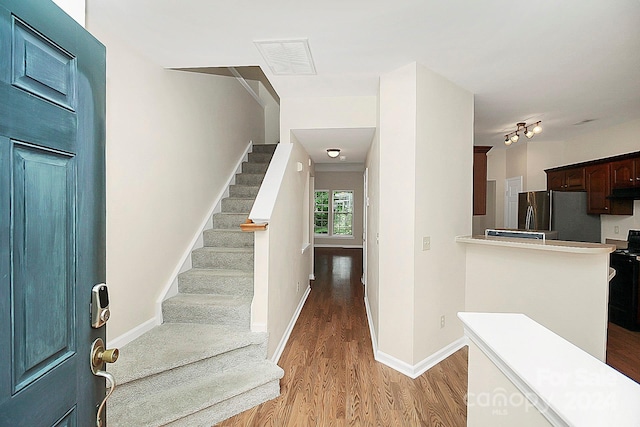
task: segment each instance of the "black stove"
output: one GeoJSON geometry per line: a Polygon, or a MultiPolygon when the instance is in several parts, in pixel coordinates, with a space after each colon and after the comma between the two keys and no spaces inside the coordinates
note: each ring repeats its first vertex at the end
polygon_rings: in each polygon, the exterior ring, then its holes
{"type": "Polygon", "coordinates": [[[640,293],[639,289],[640,279],[640,230],[630,230],[628,237],[628,248],[623,250],[617,250],[612,253],[610,257],[610,266],[616,270],[616,274],[609,284],[609,320],[614,323],[631,330],[640,330],[640,293]]]}

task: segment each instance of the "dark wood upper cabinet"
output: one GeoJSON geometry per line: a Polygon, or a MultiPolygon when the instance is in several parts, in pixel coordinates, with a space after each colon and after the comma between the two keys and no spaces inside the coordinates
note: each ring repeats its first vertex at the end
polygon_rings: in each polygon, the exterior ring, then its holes
{"type": "Polygon", "coordinates": [[[555,191],[565,191],[565,170],[559,171],[553,171],[547,173],[547,189],[555,191]]]}
{"type": "Polygon", "coordinates": [[[616,156],[579,163],[545,170],[547,177],[547,189],[557,191],[587,191],[588,204],[587,209],[587,214],[633,215],[633,199],[609,198],[613,188],[622,188],[640,186],[640,151],[616,156]]]}
{"type": "Polygon", "coordinates": [[[626,188],[640,186],[640,158],[634,159],[627,159],[614,162],[611,163],[611,182],[612,188],[626,188]]]}
{"type": "Polygon", "coordinates": [[[487,170],[487,158],[486,154],[493,146],[474,146],[473,167],[473,215],[486,215],[487,170]]]}
{"type": "Polygon", "coordinates": [[[585,180],[585,170],[582,166],[577,168],[563,170],[551,171],[547,173],[547,189],[557,191],[583,191],[586,189],[585,180]]]}
{"type": "Polygon", "coordinates": [[[608,214],[610,209],[610,201],[606,198],[610,193],[610,164],[606,163],[590,166],[585,168],[586,186],[588,195],[587,202],[587,214],[608,214]]]}
{"type": "Polygon", "coordinates": [[[570,169],[566,171],[565,185],[565,189],[569,191],[582,191],[586,190],[585,173],[585,168],[581,167],[578,168],[570,169]]]}

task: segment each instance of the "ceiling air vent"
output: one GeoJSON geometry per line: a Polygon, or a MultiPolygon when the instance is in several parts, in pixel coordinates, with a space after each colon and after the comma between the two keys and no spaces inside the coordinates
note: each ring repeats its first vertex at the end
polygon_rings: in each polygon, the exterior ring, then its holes
{"type": "Polygon", "coordinates": [[[270,68],[271,72],[275,75],[315,75],[316,72],[307,39],[296,39],[292,40],[276,40],[254,41],[255,44],[270,68]]]}

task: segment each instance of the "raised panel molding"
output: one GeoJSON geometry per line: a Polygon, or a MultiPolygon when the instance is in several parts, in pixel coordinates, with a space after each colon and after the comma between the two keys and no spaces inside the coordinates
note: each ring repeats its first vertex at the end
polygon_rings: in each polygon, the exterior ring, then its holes
{"type": "Polygon", "coordinates": [[[13,225],[12,239],[14,251],[11,286],[13,301],[11,321],[14,365],[13,392],[18,392],[71,356],[75,350],[75,334],[74,319],[75,297],[74,293],[75,265],[67,260],[75,251],[75,211],[65,206],[74,206],[75,192],[75,164],[74,157],[13,141],[12,170],[13,180],[11,190],[13,208],[11,221],[13,225]]]}
{"type": "Polygon", "coordinates": [[[12,39],[13,58],[12,77],[12,84],[26,91],[75,112],[76,104],[76,85],[77,65],[74,57],[18,19],[13,16],[12,39]]]}

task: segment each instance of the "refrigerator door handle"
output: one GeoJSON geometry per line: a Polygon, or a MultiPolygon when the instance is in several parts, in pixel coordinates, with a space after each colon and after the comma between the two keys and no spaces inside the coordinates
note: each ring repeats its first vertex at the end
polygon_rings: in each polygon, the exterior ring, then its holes
{"type": "Polygon", "coordinates": [[[526,230],[530,230],[531,228],[531,223],[533,219],[534,215],[533,208],[530,204],[527,208],[526,218],[525,223],[525,228],[526,230]]]}

